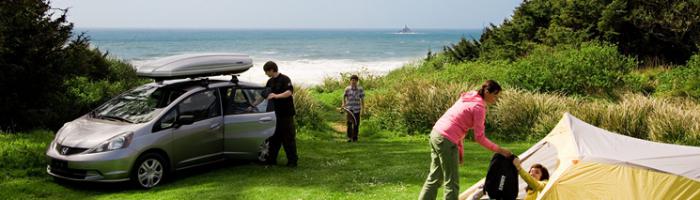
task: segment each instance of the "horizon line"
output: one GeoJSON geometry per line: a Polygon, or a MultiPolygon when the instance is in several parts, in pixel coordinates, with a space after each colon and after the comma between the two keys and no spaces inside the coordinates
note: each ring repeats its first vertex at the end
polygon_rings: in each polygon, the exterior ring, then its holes
{"type": "MultiPolygon", "coordinates": [[[[344,28],[340,27],[90,27],[74,26],[73,29],[103,29],[126,30],[130,29],[147,30],[400,30],[403,28],[396,28],[392,27],[388,28],[384,27],[348,27],[344,28]]],[[[482,30],[487,27],[477,28],[461,28],[449,27],[445,28],[437,27],[408,27],[414,30],[482,30]]]]}

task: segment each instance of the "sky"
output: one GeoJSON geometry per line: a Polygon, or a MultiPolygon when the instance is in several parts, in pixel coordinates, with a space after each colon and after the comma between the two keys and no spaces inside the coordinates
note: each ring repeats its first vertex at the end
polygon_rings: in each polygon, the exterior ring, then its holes
{"type": "Polygon", "coordinates": [[[294,29],[309,29],[400,28],[406,25],[412,28],[480,29],[492,23],[499,24],[505,19],[511,17],[513,10],[522,2],[511,0],[202,0],[198,1],[190,0],[51,0],[51,6],[55,8],[68,8],[68,20],[80,28],[180,28],[249,29],[271,28],[294,29]]]}

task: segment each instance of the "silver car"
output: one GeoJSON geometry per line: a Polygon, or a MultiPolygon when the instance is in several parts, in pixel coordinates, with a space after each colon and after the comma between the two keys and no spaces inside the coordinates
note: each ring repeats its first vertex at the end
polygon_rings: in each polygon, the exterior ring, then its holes
{"type": "Polygon", "coordinates": [[[267,140],[274,132],[276,119],[273,111],[268,108],[264,87],[251,83],[225,80],[189,79],[189,80],[161,81],[144,85],[127,92],[105,103],[93,111],[73,121],[66,123],[57,133],[46,153],[49,164],[47,170],[50,175],[62,179],[82,181],[116,182],[130,180],[138,186],[145,188],[151,188],[162,182],[173,171],[229,159],[258,159],[262,161],[266,158],[268,146],[267,140]]]}

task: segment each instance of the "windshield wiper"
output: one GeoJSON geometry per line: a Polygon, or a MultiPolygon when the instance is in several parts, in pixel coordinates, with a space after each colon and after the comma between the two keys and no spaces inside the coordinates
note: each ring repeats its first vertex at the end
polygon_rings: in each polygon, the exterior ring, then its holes
{"type": "Polygon", "coordinates": [[[100,115],[96,117],[103,119],[112,120],[113,120],[125,122],[130,123],[135,123],[131,121],[117,116],[104,115],[100,115]]]}

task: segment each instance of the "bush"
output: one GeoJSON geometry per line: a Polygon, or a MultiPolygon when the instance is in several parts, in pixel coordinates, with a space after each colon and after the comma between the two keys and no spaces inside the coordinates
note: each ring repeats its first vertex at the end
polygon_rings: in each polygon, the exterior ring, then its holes
{"type": "Polygon", "coordinates": [[[428,67],[434,70],[440,70],[444,69],[446,65],[450,64],[450,58],[443,53],[444,54],[436,54],[431,57],[431,59],[427,60],[420,64],[423,67],[428,67]]]}
{"type": "Polygon", "coordinates": [[[488,137],[501,138],[508,140],[518,140],[522,139],[539,140],[551,131],[560,119],[564,112],[568,112],[588,123],[616,133],[642,139],[671,143],[695,145],[700,145],[700,106],[688,100],[659,99],[636,94],[623,94],[619,102],[611,102],[599,100],[582,99],[554,94],[545,94],[514,90],[505,90],[498,103],[490,109],[487,119],[487,126],[494,126],[494,133],[488,137]]]}
{"type": "Polygon", "coordinates": [[[698,44],[700,44],[700,19],[696,13],[700,13],[700,1],[673,1],[657,0],[635,1],[618,0],[612,1],[565,1],[531,0],[522,2],[514,11],[511,17],[498,26],[492,25],[485,30],[480,39],[484,51],[481,57],[514,60],[530,52],[529,45],[534,44],[560,45],[565,44],[578,44],[582,41],[606,41],[617,45],[618,50],[624,54],[644,60],[651,58],[660,58],[662,62],[685,63],[691,55],[698,51],[698,44]]]}
{"type": "Polygon", "coordinates": [[[506,77],[509,64],[508,62],[500,61],[490,61],[488,62],[476,61],[474,62],[469,62],[457,64],[450,64],[443,70],[435,74],[435,78],[437,81],[449,83],[468,83],[476,85],[479,85],[489,79],[496,80],[501,86],[508,86],[509,82],[506,77]]]}
{"type": "Polygon", "coordinates": [[[360,78],[358,84],[363,87],[364,90],[370,90],[378,87],[382,85],[381,76],[373,74],[367,71],[360,71],[358,72],[346,72],[340,73],[340,77],[337,78],[333,77],[324,77],[321,85],[313,87],[315,91],[320,93],[329,92],[333,92],[337,90],[343,90],[350,85],[350,78],[352,75],[356,75],[360,78]]]}
{"type": "Polygon", "coordinates": [[[569,95],[573,94],[588,95],[612,95],[614,90],[624,86],[623,77],[632,69],[636,66],[636,60],[619,54],[614,46],[610,45],[593,43],[586,43],[579,47],[560,47],[554,48],[541,46],[534,50],[531,55],[515,62],[508,74],[509,82],[516,86],[533,91],[548,92],[560,92],[569,95]]]}
{"type": "Polygon", "coordinates": [[[480,54],[481,50],[481,44],[476,40],[468,40],[463,37],[461,37],[460,41],[456,44],[452,44],[448,46],[443,46],[443,53],[449,58],[454,61],[458,62],[462,62],[474,60],[478,58],[480,54]]]}
{"type": "Polygon", "coordinates": [[[573,106],[575,102],[560,95],[536,93],[527,91],[515,90],[504,90],[497,104],[490,109],[487,118],[487,123],[494,127],[497,134],[493,135],[489,135],[489,137],[503,138],[507,138],[511,140],[517,140],[528,139],[537,140],[549,133],[559,120],[564,112],[573,106]]]}
{"type": "Polygon", "coordinates": [[[300,128],[304,128],[317,129],[323,125],[323,121],[321,115],[321,104],[314,99],[311,95],[307,89],[299,87],[295,88],[293,93],[294,103],[296,113],[295,117],[296,125],[300,128]]]}
{"type": "Polygon", "coordinates": [[[700,101],[700,54],[699,54],[692,57],[685,67],[681,66],[668,71],[660,75],[659,76],[659,84],[657,88],[657,94],[663,96],[676,96],[689,97],[700,101]]]}
{"type": "Polygon", "coordinates": [[[616,103],[601,101],[592,101],[588,102],[582,101],[578,103],[578,106],[572,108],[572,114],[589,123],[607,130],[629,136],[642,139],[648,139],[649,129],[648,125],[649,113],[655,108],[661,104],[654,99],[650,99],[641,95],[635,95],[627,94],[622,96],[621,100],[616,103]]]}
{"type": "Polygon", "coordinates": [[[47,126],[51,118],[58,114],[53,112],[51,102],[60,100],[60,95],[65,91],[61,87],[63,79],[68,76],[69,66],[63,65],[65,54],[64,48],[69,42],[71,35],[72,24],[67,22],[65,13],[54,14],[47,2],[39,0],[9,0],[0,2],[0,43],[0,65],[2,69],[0,73],[0,89],[3,93],[0,98],[0,130],[16,131],[29,129],[35,126],[47,126]]]}
{"type": "Polygon", "coordinates": [[[13,131],[31,130],[37,128],[57,129],[66,121],[74,119],[99,103],[123,91],[141,83],[131,66],[118,60],[107,58],[106,54],[90,47],[89,39],[81,34],[74,38],[72,31],[73,25],[67,21],[65,10],[51,8],[47,1],[37,0],[9,0],[11,1],[0,1],[0,63],[4,70],[0,71],[0,90],[5,94],[0,96],[0,130],[13,131]]]}
{"type": "Polygon", "coordinates": [[[439,118],[454,102],[458,98],[460,93],[468,90],[469,86],[461,84],[437,84],[428,80],[414,79],[407,79],[402,84],[393,85],[390,90],[380,92],[367,98],[367,115],[382,120],[378,125],[383,129],[395,130],[405,132],[409,134],[422,133],[428,134],[433,125],[439,118]]]}
{"type": "Polygon", "coordinates": [[[641,93],[645,95],[650,95],[655,93],[657,85],[656,77],[661,72],[655,72],[659,70],[657,69],[653,70],[649,70],[653,72],[634,71],[628,74],[623,77],[623,81],[625,84],[625,90],[636,93],[641,93]]]}

